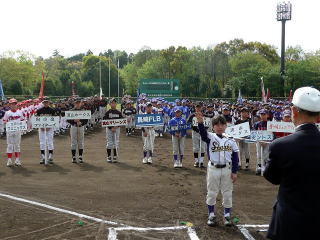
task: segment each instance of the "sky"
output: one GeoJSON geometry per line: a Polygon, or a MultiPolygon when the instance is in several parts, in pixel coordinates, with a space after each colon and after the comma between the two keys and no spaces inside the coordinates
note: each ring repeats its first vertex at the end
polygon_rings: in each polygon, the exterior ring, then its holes
{"type": "MultiPolygon", "coordinates": [[[[189,48],[196,46],[206,47],[237,38],[241,38],[247,41],[258,41],[273,45],[280,51],[281,41],[281,23],[276,21],[276,11],[278,0],[140,0],[0,0],[0,53],[11,50],[25,50],[38,56],[49,57],[56,48],[63,56],[70,56],[80,53],[85,53],[89,48],[95,55],[110,49],[114,50],[118,49],[134,53],[138,52],[144,45],[154,49],[162,49],[171,46],[185,46],[189,48]]],[[[310,52],[320,49],[320,0],[290,0],[293,6],[292,19],[286,23],[286,46],[293,46],[300,45],[305,51],[310,52]]]]}

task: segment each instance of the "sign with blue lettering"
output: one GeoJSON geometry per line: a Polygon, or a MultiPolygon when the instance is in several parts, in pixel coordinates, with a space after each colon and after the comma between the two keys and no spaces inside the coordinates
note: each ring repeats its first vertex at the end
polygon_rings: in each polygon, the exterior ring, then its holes
{"type": "Polygon", "coordinates": [[[175,125],[171,126],[169,125],[166,130],[169,132],[172,131],[176,131],[187,130],[192,129],[192,124],[190,123],[186,123],[188,124],[175,125]]]}
{"type": "Polygon", "coordinates": [[[162,114],[137,114],[139,115],[135,115],[135,119],[136,127],[138,128],[145,127],[160,126],[164,124],[163,119],[163,118],[162,114]]]}

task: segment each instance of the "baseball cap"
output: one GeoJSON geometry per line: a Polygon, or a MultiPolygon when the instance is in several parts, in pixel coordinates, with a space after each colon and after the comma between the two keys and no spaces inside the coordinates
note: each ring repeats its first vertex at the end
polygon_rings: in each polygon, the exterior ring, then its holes
{"type": "Polygon", "coordinates": [[[178,111],[182,112],[181,108],[180,107],[176,107],[174,110],[174,112],[178,112],[178,111]]]}
{"type": "Polygon", "coordinates": [[[110,103],[114,102],[117,103],[117,102],[116,98],[111,98],[109,102],[110,103]]]}
{"type": "Polygon", "coordinates": [[[292,101],[293,105],[297,106],[297,107],[310,112],[320,112],[320,91],[312,87],[302,87],[297,89],[294,93],[292,101]]]}
{"type": "Polygon", "coordinates": [[[283,116],[291,116],[291,111],[290,110],[286,110],[283,112],[283,116]]]}
{"type": "Polygon", "coordinates": [[[12,103],[17,103],[17,100],[13,98],[12,97],[9,101],[10,105],[12,103]]]}
{"type": "Polygon", "coordinates": [[[152,103],[151,102],[147,102],[146,105],[147,106],[152,106],[152,103]]]}
{"type": "Polygon", "coordinates": [[[265,109],[261,109],[259,112],[259,114],[267,114],[267,110],[265,109]]]}

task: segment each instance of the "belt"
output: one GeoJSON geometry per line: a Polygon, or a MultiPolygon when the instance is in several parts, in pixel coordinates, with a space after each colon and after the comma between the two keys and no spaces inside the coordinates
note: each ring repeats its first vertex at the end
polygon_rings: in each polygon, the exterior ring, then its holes
{"type": "Polygon", "coordinates": [[[211,162],[211,165],[217,168],[224,168],[228,165],[226,164],[215,164],[211,162]]]}

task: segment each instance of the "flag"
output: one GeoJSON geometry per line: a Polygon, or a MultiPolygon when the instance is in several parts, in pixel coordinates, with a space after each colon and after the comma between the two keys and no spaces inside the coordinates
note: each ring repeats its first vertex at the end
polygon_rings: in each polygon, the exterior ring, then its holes
{"type": "Polygon", "coordinates": [[[102,88],[100,88],[100,94],[99,92],[100,98],[101,101],[103,93],[102,91],[102,88]]]}
{"type": "Polygon", "coordinates": [[[261,77],[261,86],[262,96],[262,100],[263,102],[267,102],[265,91],[263,79],[263,77],[261,77]]]}
{"type": "Polygon", "coordinates": [[[74,81],[72,81],[72,97],[76,96],[75,95],[75,88],[74,81]]]}
{"type": "Polygon", "coordinates": [[[3,85],[2,87],[2,82],[0,79],[0,93],[1,99],[2,101],[6,100],[6,98],[4,94],[3,85]]]}
{"type": "Polygon", "coordinates": [[[243,104],[243,99],[241,94],[241,90],[239,89],[238,99],[237,100],[238,104],[243,104]]]}
{"type": "Polygon", "coordinates": [[[39,95],[39,99],[42,99],[43,97],[44,85],[45,75],[44,77],[44,72],[42,72],[42,78],[40,90],[39,95]]]}
{"type": "Polygon", "coordinates": [[[292,90],[291,88],[288,100],[290,103],[292,100],[292,90]]]}

